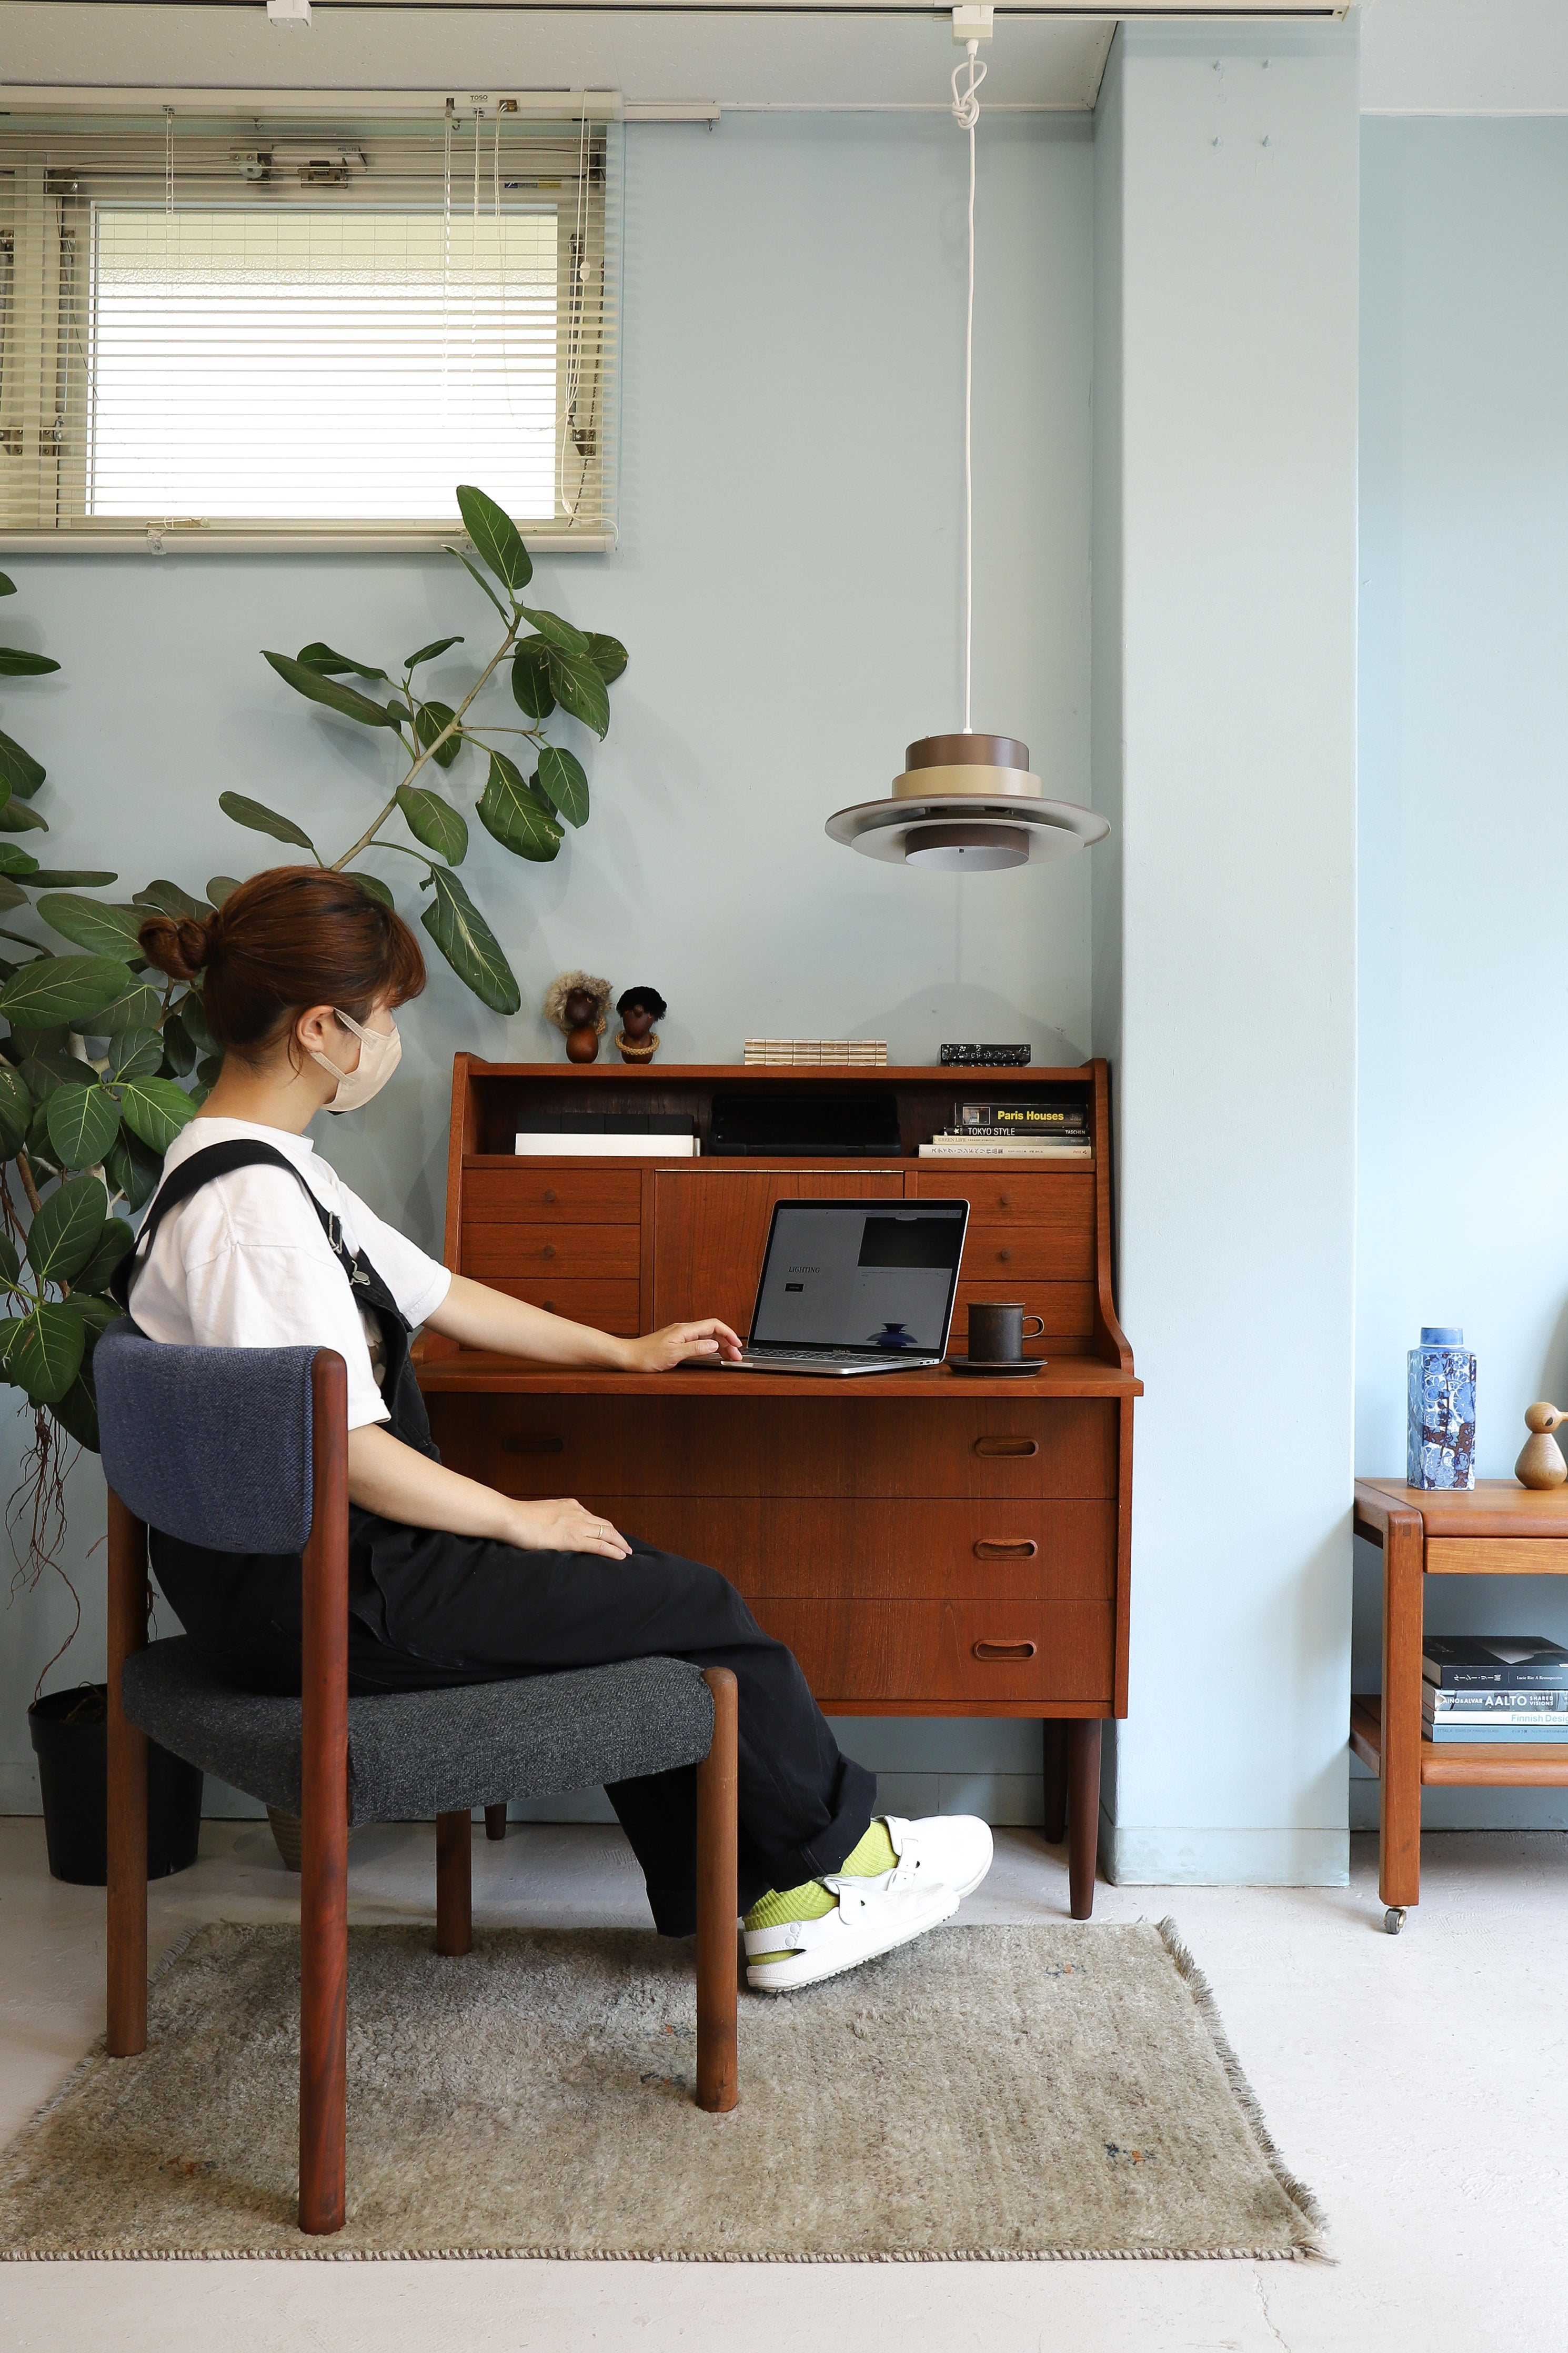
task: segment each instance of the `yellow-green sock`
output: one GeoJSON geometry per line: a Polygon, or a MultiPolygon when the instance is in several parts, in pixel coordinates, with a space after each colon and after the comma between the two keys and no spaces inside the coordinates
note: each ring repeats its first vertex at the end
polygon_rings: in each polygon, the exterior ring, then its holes
{"type": "MultiPolygon", "coordinates": [[[[769,1891],[746,1914],[743,1926],[750,1932],[787,1922],[815,1919],[833,1911],[837,1899],[820,1880],[812,1880],[788,1891],[769,1891]]],[[[879,1876],[895,1867],[898,1860],[883,1819],[874,1820],[835,1876],[879,1876]]],[[[752,1966],[788,1957],[784,1954],[761,1954],[751,1956],[752,1966]]]]}

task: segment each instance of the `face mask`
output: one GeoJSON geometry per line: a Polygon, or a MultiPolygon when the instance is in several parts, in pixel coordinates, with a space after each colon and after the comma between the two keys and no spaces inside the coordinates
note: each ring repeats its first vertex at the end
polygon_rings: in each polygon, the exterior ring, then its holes
{"type": "Polygon", "coordinates": [[[340,1023],[362,1041],[359,1060],[353,1071],[345,1071],[325,1055],[311,1049],[311,1059],[339,1080],[336,1092],[326,1107],[336,1115],[363,1106],[387,1083],[401,1059],[401,1038],[395,1019],[386,1034],[367,1029],[339,1010],[335,1016],[340,1023]]]}

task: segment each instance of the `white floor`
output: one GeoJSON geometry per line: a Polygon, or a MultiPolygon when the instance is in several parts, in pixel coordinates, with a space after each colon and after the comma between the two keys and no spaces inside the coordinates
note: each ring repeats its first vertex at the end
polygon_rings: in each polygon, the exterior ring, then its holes
{"type": "MultiPolygon", "coordinates": [[[[1426,1839],[1423,1902],[1397,1940],[1383,1934],[1372,1840],[1360,1839],[1347,1891],[1098,1889],[1097,1921],[1174,1915],[1216,1992],[1226,2025],[1288,2160],[1313,2186],[1329,2214],[1333,2264],[1216,2263],[751,2267],[500,2263],[0,2265],[0,2348],[11,2353],[103,2342],[124,2353],[179,2345],[241,2353],[322,2347],[335,2353],[636,2347],[639,2353],[790,2345],[871,2353],[906,2332],[925,2346],[1011,2353],[1065,2344],[1175,2353],[1386,2353],[1490,2343],[1517,2328],[1540,2346],[1568,2344],[1568,2172],[1558,2112],[1568,2061],[1568,1836],[1448,1834],[1426,1839]]],[[[0,1820],[0,2140],[19,2126],[102,2028],[103,1896],[47,1878],[39,1822],[0,1820]]],[[[502,1847],[475,1841],[476,1918],[571,1925],[647,1921],[635,1867],[617,1831],[515,1826],[502,1847]]],[[[264,1825],[210,1823],[196,1868],[153,1891],[154,1951],[199,1918],[287,1916],[291,1894],[264,1825]]],[[[433,1834],[401,1827],[356,1834],[352,1872],[354,1917],[377,1921],[430,1913],[433,1834]]],[[[997,1868],[965,1917],[1028,1921],[1066,1912],[1064,1858],[1025,1831],[1000,1833],[997,1868]]]]}

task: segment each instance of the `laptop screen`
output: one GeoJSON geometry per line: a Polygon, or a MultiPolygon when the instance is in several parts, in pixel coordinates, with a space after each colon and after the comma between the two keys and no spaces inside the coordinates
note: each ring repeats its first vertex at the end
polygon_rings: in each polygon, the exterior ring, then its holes
{"type": "Polygon", "coordinates": [[[916,1205],[897,1200],[781,1202],[775,1208],[751,1332],[752,1345],[830,1347],[942,1354],[945,1345],[960,1265],[968,1207],[963,1199],[916,1205]]]}

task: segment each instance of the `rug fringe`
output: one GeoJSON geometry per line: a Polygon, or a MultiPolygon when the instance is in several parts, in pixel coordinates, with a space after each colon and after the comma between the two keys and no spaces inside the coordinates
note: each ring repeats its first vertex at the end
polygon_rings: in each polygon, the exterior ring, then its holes
{"type": "Polygon", "coordinates": [[[982,2249],[803,2254],[799,2253],[590,2250],[555,2245],[504,2247],[437,2247],[390,2249],[339,2249],[304,2242],[285,2248],[130,2249],[96,2246],[42,2251],[0,2249],[0,2263],[298,2261],[352,2263],[442,2261],[563,2261],[596,2263],[840,2265],[916,2263],[1244,2261],[1252,2262],[1333,2261],[1310,2242],[1289,2248],[1127,2248],[982,2249]]]}
{"type": "MultiPolygon", "coordinates": [[[[1155,1926],[1179,1975],[1185,1983],[1211,2040],[1233,2093],[1261,2154],[1284,2193],[1317,2234],[1327,2227],[1327,2219],[1312,2190],[1287,2165],[1268,2127],[1262,2108],[1225,2029],[1212,1988],[1185,1943],[1173,1915],[1166,1915],[1155,1926]]],[[[1300,2252],[1310,2259],[1334,2262],[1317,2236],[1302,2243],[1300,2252]]]]}

